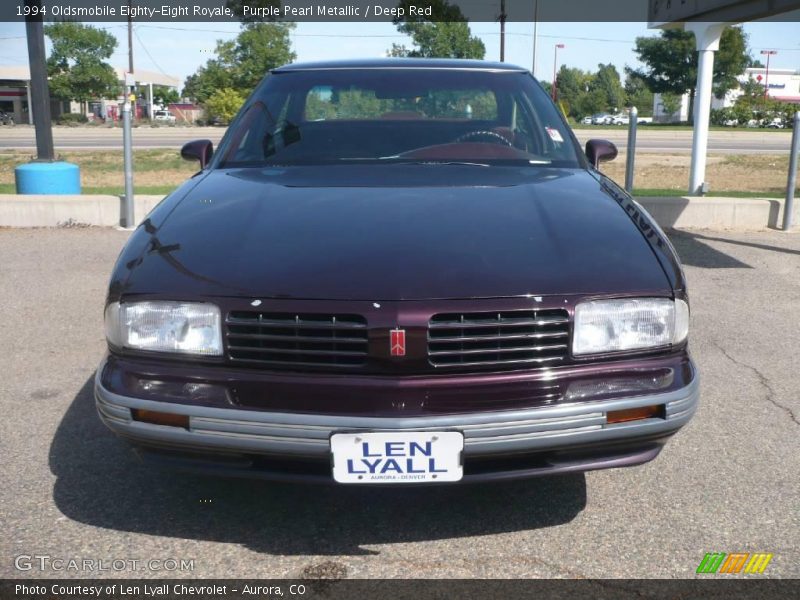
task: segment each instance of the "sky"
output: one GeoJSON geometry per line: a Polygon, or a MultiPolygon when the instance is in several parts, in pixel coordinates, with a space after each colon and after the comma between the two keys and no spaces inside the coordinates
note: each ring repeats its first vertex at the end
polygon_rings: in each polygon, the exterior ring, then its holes
{"type": "MultiPolygon", "coordinates": [[[[558,64],[594,71],[599,63],[613,63],[624,77],[624,66],[640,67],[633,50],[635,38],[639,36],[658,35],[656,31],[647,29],[647,23],[561,23],[547,22],[538,24],[538,39],[535,75],[542,80],[549,81],[553,78],[554,45],[561,42],[566,46],[558,51],[558,64]]],[[[182,81],[213,56],[217,39],[232,39],[238,31],[238,25],[228,22],[206,23],[135,23],[134,50],[135,67],[176,76],[182,81]]],[[[293,47],[299,60],[382,57],[393,43],[411,45],[408,37],[398,33],[396,27],[390,23],[299,23],[292,36],[293,47]]],[[[800,22],[762,22],[744,24],[752,54],[758,59],[760,49],[778,49],[778,54],[771,57],[770,67],[800,69],[800,22]]],[[[506,62],[531,69],[533,54],[533,23],[513,22],[506,25],[506,62]]],[[[0,65],[27,65],[27,54],[24,23],[1,22],[0,27],[0,65]]],[[[470,24],[472,32],[483,40],[487,50],[486,60],[499,60],[499,24],[474,22],[470,24]]],[[[123,23],[96,23],[116,36],[120,43],[110,62],[114,66],[127,67],[127,25],[123,23]]]]}

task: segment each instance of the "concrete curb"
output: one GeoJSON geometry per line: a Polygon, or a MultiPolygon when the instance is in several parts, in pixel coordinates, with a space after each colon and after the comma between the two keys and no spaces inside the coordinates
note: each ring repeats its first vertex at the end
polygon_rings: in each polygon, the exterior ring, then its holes
{"type": "MultiPolygon", "coordinates": [[[[119,226],[121,218],[121,200],[119,196],[109,195],[79,195],[71,196],[49,195],[26,195],[0,194],[0,227],[53,227],[76,226],[99,226],[110,227],[119,226]]],[[[141,195],[135,197],[135,220],[138,225],[152,208],[162,200],[163,196],[141,195]]]]}
{"type": "Polygon", "coordinates": [[[782,226],[784,200],[780,199],[756,198],[692,197],[643,197],[636,199],[653,217],[662,228],[708,229],[742,231],[776,229],[782,226]]]}
{"type": "MultiPolygon", "coordinates": [[[[637,199],[662,227],[743,231],[779,228],[782,222],[783,200],[765,199],[706,197],[644,197],[637,199]]],[[[119,196],[105,195],[52,196],[42,195],[0,195],[0,227],[120,226],[121,202],[119,196]]],[[[163,197],[141,195],[135,197],[135,216],[137,225],[163,197]]]]}

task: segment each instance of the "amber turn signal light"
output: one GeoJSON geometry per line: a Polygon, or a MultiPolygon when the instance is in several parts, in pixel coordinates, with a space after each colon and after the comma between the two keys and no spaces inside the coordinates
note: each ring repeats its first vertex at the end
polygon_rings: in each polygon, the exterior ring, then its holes
{"type": "Polygon", "coordinates": [[[665,405],[655,405],[607,412],[607,422],[608,424],[625,422],[653,418],[665,418],[665,405]]]}
{"type": "Polygon", "coordinates": [[[180,427],[187,429],[189,428],[189,416],[141,409],[132,409],[132,416],[134,420],[153,424],[180,427]]]}

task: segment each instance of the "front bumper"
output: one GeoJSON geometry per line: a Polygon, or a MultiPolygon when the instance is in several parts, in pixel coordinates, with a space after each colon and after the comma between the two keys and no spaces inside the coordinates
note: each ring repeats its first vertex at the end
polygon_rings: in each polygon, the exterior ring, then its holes
{"type": "Polygon", "coordinates": [[[401,417],[371,417],[259,411],[199,406],[140,399],[115,393],[103,387],[100,367],[95,383],[95,399],[100,419],[113,431],[141,449],[141,454],[147,461],[185,470],[288,480],[330,481],[330,436],[337,431],[392,431],[457,430],[464,432],[464,481],[512,478],[640,464],[656,458],[666,439],[688,422],[696,409],[699,396],[699,379],[695,371],[687,386],[667,392],[588,402],[574,402],[527,409],[462,414],[401,417]],[[133,421],[131,409],[143,409],[190,416],[189,429],[133,421]],[[662,417],[619,423],[607,423],[607,412],[663,404],[662,417]]]}

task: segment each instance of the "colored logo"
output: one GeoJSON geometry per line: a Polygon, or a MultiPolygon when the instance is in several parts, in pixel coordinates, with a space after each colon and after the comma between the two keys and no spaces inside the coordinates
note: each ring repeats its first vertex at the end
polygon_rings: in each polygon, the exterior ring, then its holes
{"type": "Polygon", "coordinates": [[[715,553],[706,553],[696,571],[698,573],[709,574],[724,573],[728,574],[751,573],[763,573],[773,557],[773,553],[732,553],[728,554],[721,552],[715,553]]]}
{"type": "Polygon", "coordinates": [[[395,329],[390,331],[390,350],[391,356],[405,356],[406,352],[406,345],[405,330],[401,329],[395,329]]]}

